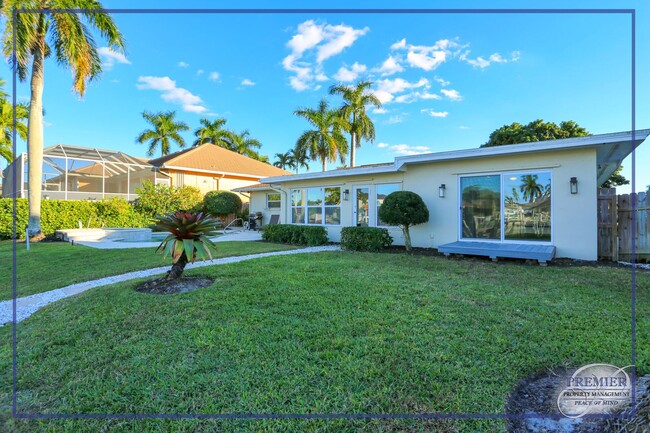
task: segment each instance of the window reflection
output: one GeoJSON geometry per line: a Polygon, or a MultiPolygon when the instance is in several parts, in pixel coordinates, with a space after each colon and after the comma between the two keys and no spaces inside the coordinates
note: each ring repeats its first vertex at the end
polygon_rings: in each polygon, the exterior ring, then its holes
{"type": "Polygon", "coordinates": [[[504,212],[505,240],[512,240],[551,241],[551,176],[549,172],[540,173],[508,174],[504,175],[504,212]]]}

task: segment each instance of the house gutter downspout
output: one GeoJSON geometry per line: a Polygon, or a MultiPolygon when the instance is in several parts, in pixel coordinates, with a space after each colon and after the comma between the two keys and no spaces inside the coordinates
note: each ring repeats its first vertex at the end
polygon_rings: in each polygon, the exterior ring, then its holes
{"type": "Polygon", "coordinates": [[[284,224],[289,224],[290,218],[288,218],[288,213],[290,209],[289,197],[286,191],[273,186],[274,185],[269,185],[270,189],[277,192],[281,193],[285,198],[286,207],[285,212],[285,220],[284,224]]]}

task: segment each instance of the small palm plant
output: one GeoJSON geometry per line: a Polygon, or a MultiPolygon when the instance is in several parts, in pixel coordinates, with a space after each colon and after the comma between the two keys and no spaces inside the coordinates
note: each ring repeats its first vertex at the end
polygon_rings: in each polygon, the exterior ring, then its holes
{"type": "Polygon", "coordinates": [[[219,221],[201,212],[195,213],[179,211],[167,213],[159,217],[153,228],[159,231],[165,231],[170,233],[161,243],[155,252],[160,251],[164,257],[171,254],[173,264],[165,279],[173,280],[181,277],[188,262],[194,262],[196,258],[205,259],[212,259],[211,250],[216,250],[216,245],[207,237],[217,235],[217,231],[220,227],[219,221]]]}

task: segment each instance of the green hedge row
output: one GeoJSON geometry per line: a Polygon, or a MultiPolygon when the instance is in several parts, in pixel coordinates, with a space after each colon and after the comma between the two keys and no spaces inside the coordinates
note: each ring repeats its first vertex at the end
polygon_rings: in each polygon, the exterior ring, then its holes
{"type": "MultiPolygon", "coordinates": [[[[119,198],[112,198],[107,200],[97,201],[81,201],[43,200],[41,206],[41,227],[43,234],[49,235],[60,229],[78,228],[80,220],[84,227],[148,227],[152,222],[149,217],[138,212],[134,208],[127,200],[119,198]]],[[[13,199],[7,198],[0,198],[0,239],[11,239],[13,230],[13,199]]],[[[24,238],[28,217],[28,206],[27,199],[17,199],[16,221],[18,238],[24,238]]]]}
{"type": "Polygon", "coordinates": [[[326,228],[321,226],[310,226],[283,224],[264,226],[262,237],[265,241],[290,244],[314,246],[326,244],[328,240],[326,228]]]}
{"type": "Polygon", "coordinates": [[[361,251],[378,252],[388,247],[392,244],[393,240],[387,229],[371,227],[344,227],[341,231],[341,247],[347,250],[356,251],[361,251]]]}

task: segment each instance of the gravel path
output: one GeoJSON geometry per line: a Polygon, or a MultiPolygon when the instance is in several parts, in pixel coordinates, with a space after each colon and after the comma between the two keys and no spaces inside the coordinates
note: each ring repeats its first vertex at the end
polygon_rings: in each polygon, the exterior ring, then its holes
{"type": "MultiPolygon", "coordinates": [[[[21,321],[35,313],[39,309],[51,303],[77,294],[93,288],[140,278],[144,278],[165,273],[169,270],[170,266],[156,268],[132,272],[71,285],[61,288],[20,298],[17,299],[17,322],[21,321]]],[[[273,256],[299,254],[329,251],[340,251],[340,246],[318,246],[292,250],[254,254],[242,256],[229,257],[193,263],[187,265],[186,269],[192,269],[201,267],[234,263],[254,259],[273,256]]],[[[0,326],[13,322],[13,300],[0,302],[0,326]]]]}

